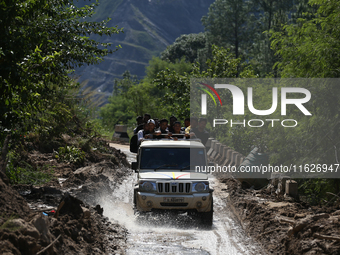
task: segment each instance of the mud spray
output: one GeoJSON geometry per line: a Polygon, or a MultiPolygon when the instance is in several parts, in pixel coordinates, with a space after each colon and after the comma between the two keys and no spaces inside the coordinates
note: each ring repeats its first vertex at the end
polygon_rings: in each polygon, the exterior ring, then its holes
{"type": "MultiPolygon", "coordinates": [[[[127,228],[129,233],[127,243],[127,254],[257,254],[262,254],[260,247],[256,246],[252,240],[248,238],[239,224],[230,217],[230,213],[227,207],[225,196],[226,192],[221,192],[220,184],[212,175],[210,181],[215,189],[214,200],[214,215],[213,228],[209,230],[203,229],[198,219],[185,213],[181,214],[167,213],[150,213],[145,217],[138,217],[134,214],[133,205],[133,188],[137,178],[134,173],[123,180],[121,184],[116,186],[114,192],[110,195],[101,196],[98,202],[104,209],[104,215],[112,221],[117,222],[123,225],[127,228]]],[[[127,158],[130,163],[135,160],[135,154],[129,152],[127,146],[118,145],[120,150],[127,154],[127,158]]]]}

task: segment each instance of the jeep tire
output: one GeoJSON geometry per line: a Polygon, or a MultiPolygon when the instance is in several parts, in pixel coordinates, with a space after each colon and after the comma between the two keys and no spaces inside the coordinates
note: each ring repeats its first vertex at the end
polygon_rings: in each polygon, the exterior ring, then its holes
{"type": "Polygon", "coordinates": [[[199,215],[201,222],[204,226],[211,227],[213,223],[213,200],[212,198],[211,205],[211,210],[208,212],[200,212],[199,215]]]}

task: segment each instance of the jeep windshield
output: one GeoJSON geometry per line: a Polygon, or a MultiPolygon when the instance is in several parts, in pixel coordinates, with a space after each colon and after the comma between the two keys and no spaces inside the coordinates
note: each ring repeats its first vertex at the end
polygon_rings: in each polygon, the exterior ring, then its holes
{"type": "Polygon", "coordinates": [[[205,150],[202,148],[156,148],[145,147],[147,148],[142,148],[141,155],[140,169],[154,169],[152,170],[166,169],[186,171],[195,170],[195,166],[206,166],[205,150]]]}

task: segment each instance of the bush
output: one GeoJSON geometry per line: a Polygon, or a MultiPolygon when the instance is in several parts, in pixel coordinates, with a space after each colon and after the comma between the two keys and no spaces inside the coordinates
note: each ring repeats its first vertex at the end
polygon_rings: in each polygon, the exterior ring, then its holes
{"type": "Polygon", "coordinates": [[[59,161],[63,161],[71,163],[73,163],[79,166],[84,165],[85,159],[85,152],[81,150],[81,149],[74,146],[67,146],[63,147],[59,147],[59,149],[57,153],[56,152],[56,157],[58,160],[59,161]]]}
{"type": "Polygon", "coordinates": [[[23,161],[17,162],[17,158],[16,154],[12,153],[9,153],[9,157],[10,159],[7,165],[6,170],[6,174],[12,184],[20,184],[37,185],[41,185],[46,183],[50,181],[53,177],[53,171],[49,170],[48,172],[47,170],[47,166],[44,166],[46,167],[40,169],[36,169],[27,163],[23,161]]]}

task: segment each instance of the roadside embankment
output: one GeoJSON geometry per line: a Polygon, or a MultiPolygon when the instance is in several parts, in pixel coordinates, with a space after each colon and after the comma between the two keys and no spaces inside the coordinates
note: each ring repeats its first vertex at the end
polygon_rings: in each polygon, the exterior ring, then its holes
{"type": "MultiPolygon", "coordinates": [[[[30,150],[26,153],[25,162],[33,167],[45,169],[53,169],[53,177],[48,183],[37,185],[26,185],[22,184],[10,185],[7,180],[3,181],[0,177],[0,254],[125,254],[127,230],[116,222],[111,222],[107,217],[103,216],[103,209],[96,198],[112,194],[116,186],[129,172],[126,156],[119,150],[109,147],[108,142],[101,139],[93,140],[90,149],[82,151],[80,155],[84,155],[82,162],[69,160],[59,160],[62,156],[59,149],[59,159],[55,153],[45,153],[38,150],[30,150]]],[[[70,140],[63,148],[69,148],[74,140],[70,140]]]]}
{"type": "Polygon", "coordinates": [[[297,201],[289,197],[278,197],[265,188],[260,190],[247,189],[243,189],[241,183],[235,179],[223,178],[220,181],[226,184],[227,200],[229,207],[244,229],[246,233],[262,244],[269,254],[340,254],[340,202],[328,207],[312,207],[303,202],[297,201]]]}

